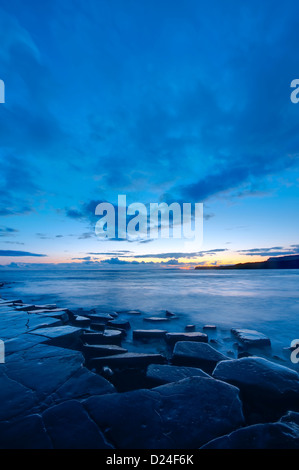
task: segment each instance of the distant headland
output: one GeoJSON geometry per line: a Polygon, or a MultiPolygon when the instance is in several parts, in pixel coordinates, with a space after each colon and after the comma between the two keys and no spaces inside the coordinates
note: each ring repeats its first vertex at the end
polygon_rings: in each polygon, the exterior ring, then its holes
{"type": "Polygon", "coordinates": [[[239,263],[234,265],[212,266],[196,266],[195,269],[198,270],[218,270],[241,269],[299,269],[299,255],[290,255],[292,256],[272,257],[269,258],[265,261],[257,262],[239,263]]]}

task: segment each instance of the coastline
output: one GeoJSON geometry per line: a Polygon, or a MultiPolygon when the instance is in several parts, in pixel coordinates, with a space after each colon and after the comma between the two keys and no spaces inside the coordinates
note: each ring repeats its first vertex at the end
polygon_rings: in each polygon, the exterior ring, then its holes
{"type": "Polygon", "coordinates": [[[294,370],[258,356],[258,351],[271,350],[271,340],[261,333],[247,330],[233,330],[226,349],[235,348],[238,358],[230,357],[217,350],[217,325],[206,325],[200,332],[195,325],[186,325],[184,330],[168,333],[167,326],[175,323],[177,316],[167,310],[163,316],[150,317],[138,311],[122,311],[106,313],[93,310],[74,311],[52,305],[26,305],[19,299],[7,301],[0,299],[1,318],[0,325],[5,347],[5,363],[0,365],[2,398],[0,405],[0,436],[1,448],[84,448],[121,449],[146,448],[157,449],[200,448],[229,448],[228,435],[233,432],[234,449],[246,445],[244,434],[255,434],[255,446],[270,448],[284,446],[298,447],[298,437],[296,429],[299,419],[299,375],[294,370]],[[143,328],[135,329],[133,321],[142,318],[143,328]],[[274,426],[275,431],[265,442],[266,431],[274,426]],[[148,352],[148,346],[154,343],[158,352],[148,352]],[[130,330],[134,343],[125,340],[130,330]],[[197,423],[190,430],[190,422],[197,423]],[[74,426],[77,432],[70,432],[74,426]]]}

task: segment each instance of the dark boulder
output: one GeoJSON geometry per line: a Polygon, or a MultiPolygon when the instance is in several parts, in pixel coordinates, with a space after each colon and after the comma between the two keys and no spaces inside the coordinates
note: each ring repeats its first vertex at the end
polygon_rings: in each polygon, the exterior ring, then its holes
{"type": "Polygon", "coordinates": [[[34,414],[13,422],[0,422],[0,449],[52,449],[52,443],[44,427],[44,423],[40,415],[34,414]]]}
{"type": "Polygon", "coordinates": [[[240,429],[237,430],[227,435],[216,439],[203,446],[202,449],[299,449],[299,428],[293,424],[286,424],[278,422],[274,423],[257,424],[240,429]]]}
{"type": "Polygon", "coordinates": [[[220,362],[216,367],[213,373],[213,377],[235,385],[241,390],[243,402],[249,410],[259,414],[264,417],[264,420],[274,420],[279,418],[281,414],[291,408],[295,410],[299,410],[299,377],[298,373],[284,366],[273,363],[263,358],[255,357],[249,357],[245,358],[220,362]]]}
{"type": "Polygon", "coordinates": [[[109,314],[105,314],[104,312],[103,314],[97,313],[99,314],[91,313],[84,313],[84,315],[90,318],[93,323],[106,323],[109,321],[114,319],[114,317],[109,314]]]}
{"type": "Polygon", "coordinates": [[[167,310],[165,312],[166,317],[172,318],[177,316],[173,313],[167,310]]]}
{"type": "Polygon", "coordinates": [[[81,404],[75,400],[71,400],[52,407],[45,411],[42,416],[45,427],[55,449],[112,449],[113,447],[106,442],[101,432],[81,404]]]}
{"type": "Polygon", "coordinates": [[[122,314],[135,315],[139,315],[142,313],[138,310],[121,310],[123,311],[118,311],[115,313],[122,314]]]}
{"type": "Polygon", "coordinates": [[[119,354],[127,353],[127,349],[125,349],[117,345],[89,345],[85,344],[87,345],[83,345],[83,350],[82,350],[85,356],[90,357],[101,357],[114,355],[119,354]]]}
{"type": "Polygon", "coordinates": [[[117,448],[124,449],[192,449],[197,448],[212,439],[234,430],[243,424],[242,406],[238,396],[238,389],[222,382],[210,378],[196,377],[186,379],[149,390],[141,390],[90,398],[83,403],[85,407],[93,420],[103,432],[107,440],[114,443],[117,448]]]}
{"type": "Polygon", "coordinates": [[[82,334],[82,330],[83,329],[67,325],[62,326],[42,328],[38,328],[30,332],[30,334],[34,334],[39,336],[43,336],[45,338],[45,342],[54,346],[57,346],[69,348],[75,348],[80,342],[80,338],[82,334]]]}
{"type": "Polygon", "coordinates": [[[228,360],[228,358],[207,343],[202,343],[190,342],[182,341],[177,343],[174,349],[172,361],[175,364],[190,366],[195,366],[201,368],[209,373],[213,371],[218,362],[228,360]]]}
{"type": "Polygon", "coordinates": [[[167,332],[166,330],[154,329],[150,329],[152,330],[134,330],[133,333],[133,339],[140,340],[157,339],[161,338],[165,338],[165,336],[167,332]]]}
{"type": "Polygon", "coordinates": [[[145,367],[152,363],[158,364],[162,364],[165,362],[165,358],[159,354],[133,353],[128,352],[128,353],[113,355],[114,356],[99,357],[91,359],[92,366],[98,369],[107,366],[113,368],[136,368],[145,367]]]}
{"type": "Polygon", "coordinates": [[[82,340],[84,343],[91,344],[105,345],[114,344],[119,345],[122,339],[123,335],[122,331],[117,330],[113,329],[105,329],[103,333],[88,333],[86,332],[82,334],[82,340]]]}
{"type": "Polygon", "coordinates": [[[178,342],[186,341],[197,342],[203,342],[207,343],[208,339],[207,335],[199,332],[184,332],[180,333],[167,333],[166,338],[167,343],[171,345],[173,345],[178,342]]]}
{"type": "Polygon", "coordinates": [[[237,329],[233,328],[231,331],[233,335],[237,337],[240,342],[249,347],[264,347],[271,346],[271,343],[269,338],[265,335],[255,330],[243,329],[237,329]]]}
{"type": "Polygon", "coordinates": [[[147,322],[158,323],[165,322],[169,322],[169,318],[167,317],[144,317],[143,320],[147,322]]]}
{"type": "Polygon", "coordinates": [[[190,331],[188,332],[192,331],[195,331],[196,328],[195,325],[191,324],[185,326],[185,331],[190,331]]]}
{"type": "Polygon", "coordinates": [[[114,327],[122,329],[129,329],[131,328],[130,323],[129,321],[123,320],[110,320],[112,321],[108,321],[108,325],[112,327],[114,327]]]}
{"type": "Polygon", "coordinates": [[[204,325],[203,328],[205,330],[210,330],[214,331],[218,328],[214,325],[204,325]]]}
{"type": "Polygon", "coordinates": [[[210,376],[201,370],[202,369],[196,368],[179,366],[169,365],[158,365],[150,364],[147,369],[146,376],[152,386],[157,386],[162,385],[167,383],[176,382],[183,379],[194,376],[206,377],[207,378],[210,376]]]}
{"type": "Polygon", "coordinates": [[[73,320],[74,325],[77,326],[87,327],[89,326],[91,322],[90,318],[84,317],[85,316],[81,316],[77,315],[73,320]]]}

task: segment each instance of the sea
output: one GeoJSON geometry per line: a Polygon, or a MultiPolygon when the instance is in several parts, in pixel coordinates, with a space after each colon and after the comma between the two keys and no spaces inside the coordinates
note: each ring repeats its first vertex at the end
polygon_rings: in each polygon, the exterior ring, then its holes
{"type": "Polygon", "coordinates": [[[213,324],[217,326],[215,337],[218,341],[220,350],[227,352],[231,339],[230,328],[242,328],[258,330],[268,336],[272,343],[271,354],[292,367],[289,350],[283,349],[289,347],[292,340],[299,338],[299,270],[250,270],[210,271],[137,267],[133,269],[125,269],[121,267],[107,270],[69,269],[0,269],[0,281],[7,283],[0,290],[1,297],[9,299],[21,299],[25,302],[38,304],[55,303],[60,307],[67,307],[71,309],[95,309],[102,312],[133,310],[140,310],[142,315],[130,316],[133,328],[165,328],[169,331],[183,331],[186,325],[193,324],[199,332],[205,324],[213,324]],[[166,309],[175,314],[176,318],[163,325],[144,325],[143,316],[164,316],[166,309]]]}

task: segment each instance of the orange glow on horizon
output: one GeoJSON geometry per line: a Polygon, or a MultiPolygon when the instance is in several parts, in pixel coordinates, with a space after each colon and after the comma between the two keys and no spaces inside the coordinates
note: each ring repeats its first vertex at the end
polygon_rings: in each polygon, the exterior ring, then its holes
{"type": "MultiPolygon", "coordinates": [[[[262,257],[257,255],[251,256],[234,252],[219,252],[209,256],[206,253],[204,256],[191,258],[185,257],[176,258],[173,265],[169,262],[168,266],[175,266],[181,269],[194,269],[195,266],[204,266],[211,267],[215,266],[232,265],[240,263],[257,262],[264,261],[270,257],[271,253],[266,257],[262,257]]],[[[8,265],[12,263],[25,264],[52,264],[57,265],[62,263],[65,264],[76,264],[79,266],[84,263],[84,256],[74,254],[72,255],[68,254],[68,256],[61,256],[33,257],[29,256],[23,257],[2,257],[6,259],[3,265],[8,265]]],[[[146,257],[137,259],[133,256],[123,257],[118,258],[124,261],[131,262],[136,261],[143,264],[153,263],[164,267],[167,262],[174,260],[171,257],[166,258],[160,257],[159,259],[159,254],[153,254],[152,257],[146,257]]],[[[91,257],[90,262],[100,262],[114,257],[106,255],[108,256],[91,257]]]]}

